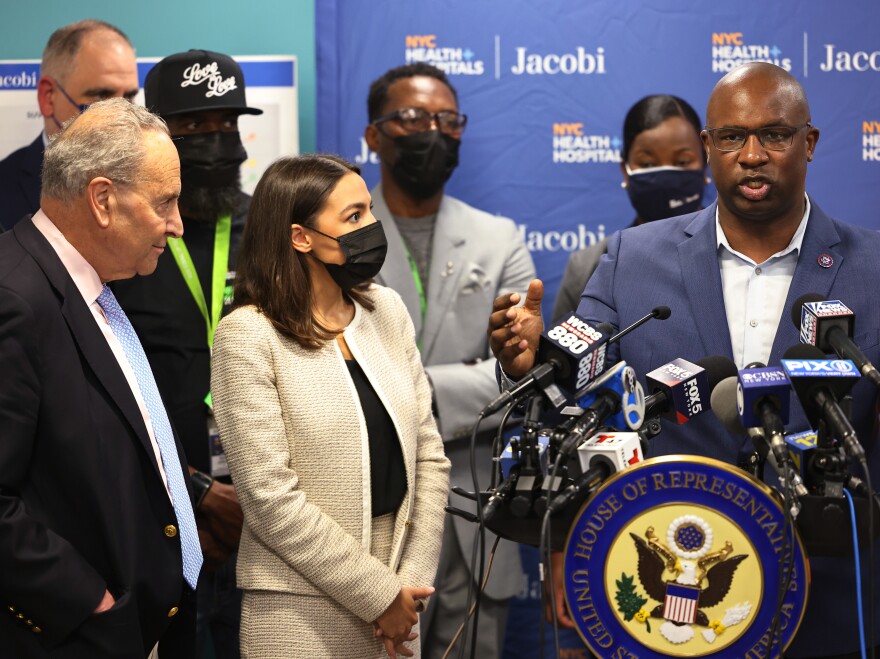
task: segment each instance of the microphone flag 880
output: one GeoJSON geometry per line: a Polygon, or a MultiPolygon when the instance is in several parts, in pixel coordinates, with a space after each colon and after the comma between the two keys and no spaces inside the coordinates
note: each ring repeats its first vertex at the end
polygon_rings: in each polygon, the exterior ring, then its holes
{"type": "Polygon", "coordinates": [[[780,367],[765,367],[761,368],[743,369],[738,372],[737,401],[738,410],[743,428],[758,427],[763,426],[763,420],[756,408],[757,403],[763,399],[768,398],[773,402],[783,424],[787,424],[789,420],[790,402],[790,390],[791,386],[784,370],[780,367]]]}
{"type": "Polygon", "coordinates": [[[538,363],[555,363],[555,383],[577,398],[579,393],[595,378],[604,372],[607,343],[610,336],[595,328],[582,318],[573,313],[561,319],[552,327],[542,333],[539,346],[538,363]]]}
{"type": "Polygon", "coordinates": [[[707,375],[703,368],[684,359],[678,358],[650,372],[646,376],[647,389],[652,392],[663,391],[671,403],[662,416],[668,418],[679,424],[684,423],[690,418],[698,415],[708,408],[710,390],[707,375]]]}
{"type": "Polygon", "coordinates": [[[827,352],[831,352],[830,344],[826,337],[829,331],[835,327],[840,328],[846,336],[853,337],[854,313],[844,304],[838,300],[803,303],[801,310],[800,341],[805,344],[814,345],[827,352]]]}

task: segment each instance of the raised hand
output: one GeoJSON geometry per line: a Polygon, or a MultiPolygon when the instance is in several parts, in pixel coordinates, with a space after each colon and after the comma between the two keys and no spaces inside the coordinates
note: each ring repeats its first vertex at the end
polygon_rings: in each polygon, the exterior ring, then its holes
{"type": "Polygon", "coordinates": [[[522,296],[518,293],[501,296],[494,301],[487,331],[490,348],[499,361],[504,372],[513,379],[519,379],[534,366],[540,337],[543,327],[541,312],[541,303],[544,291],[543,283],[538,279],[530,281],[524,305],[516,307],[522,296]]]}

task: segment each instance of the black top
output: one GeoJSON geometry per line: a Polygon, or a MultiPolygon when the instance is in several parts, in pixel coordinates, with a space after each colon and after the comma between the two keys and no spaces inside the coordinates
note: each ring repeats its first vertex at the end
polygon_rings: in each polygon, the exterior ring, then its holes
{"type": "MultiPolygon", "coordinates": [[[[153,274],[115,282],[110,286],[134,328],[147,356],[166,409],[184,447],[188,464],[196,469],[211,474],[207,424],[209,410],[204,400],[210,389],[210,354],[207,342],[207,324],[190,292],[169,248],[165,249],[153,274]]],[[[190,254],[206,300],[207,308],[211,309],[213,255],[216,223],[184,218],[184,242],[190,254]]],[[[232,219],[226,287],[229,293],[234,279],[238,248],[243,230],[250,197],[242,193],[242,203],[232,219]]],[[[231,305],[227,302],[222,310],[225,316],[231,305]]]]}
{"type": "Polygon", "coordinates": [[[397,511],[407,490],[406,475],[401,446],[391,418],[359,364],[354,360],[345,360],[355,385],[365,419],[369,441],[371,484],[371,496],[372,516],[377,517],[397,511]]]}

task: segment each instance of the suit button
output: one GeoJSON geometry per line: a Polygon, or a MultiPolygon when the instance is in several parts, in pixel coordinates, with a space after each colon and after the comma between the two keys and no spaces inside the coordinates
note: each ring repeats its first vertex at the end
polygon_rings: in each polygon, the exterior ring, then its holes
{"type": "Polygon", "coordinates": [[[165,535],[169,538],[174,538],[177,534],[177,528],[173,525],[170,524],[164,527],[164,531],[165,535]]]}
{"type": "Polygon", "coordinates": [[[32,632],[38,634],[42,632],[41,628],[37,626],[36,626],[32,628],[32,632]]]}
{"type": "Polygon", "coordinates": [[[169,618],[173,617],[178,613],[179,609],[178,607],[172,607],[167,614],[169,618]]]}

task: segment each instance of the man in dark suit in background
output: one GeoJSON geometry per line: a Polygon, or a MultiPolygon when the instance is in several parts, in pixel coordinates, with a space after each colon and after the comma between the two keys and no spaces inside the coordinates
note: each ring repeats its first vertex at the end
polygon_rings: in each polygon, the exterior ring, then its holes
{"type": "Polygon", "coordinates": [[[141,108],[116,98],[96,104],[68,125],[46,149],[40,210],[0,237],[0,453],[0,603],[0,656],[17,658],[143,658],[159,649],[162,659],[193,657],[194,650],[194,593],[202,560],[189,492],[183,450],[174,435],[140,342],[105,282],[152,273],[169,237],[183,234],[177,201],[181,189],[178,155],[162,120],[141,108]]]}
{"type": "Polygon", "coordinates": [[[25,215],[36,212],[40,204],[40,176],[44,149],[49,139],[59,131],[64,122],[76,115],[91,102],[113,97],[124,97],[131,102],[138,92],[138,78],[134,50],[127,36],[115,26],[96,20],[83,20],[60,28],[52,34],[43,53],[40,78],[38,82],[38,99],[40,111],[44,118],[44,130],[31,144],[12,153],[0,162],[0,230],[9,229],[25,215]]]}

